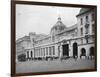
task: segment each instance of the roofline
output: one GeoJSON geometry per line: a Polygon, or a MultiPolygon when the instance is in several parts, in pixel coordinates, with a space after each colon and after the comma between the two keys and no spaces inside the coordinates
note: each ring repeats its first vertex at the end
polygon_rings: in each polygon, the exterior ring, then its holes
{"type": "MultiPolygon", "coordinates": [[[[76,25],[78,24],[76,24],[70,27],[67,27],[72,29],[67,30],[66,28],[65,30],[61,32],[56,34],[55,36],[65,32],[68,31],[78,28],[77,27],[76,25]],[[73,28],[71,27],[76,26],[73,28]]],[[[38,41],[45,40],[43,39],[50,38],[50,35],[42,39],[36,40],[38,41]]]]}
{"type": "Polygon", "coordinates": [[[69,27],[63,31],[55,35],[57,35],[63,33],[67,31],[69,31],[77,28],[76,24],[77,25],[76,23],[75,25],[74,25],[70,27],[69,27]],[[72,27],[73,27],[73,28],[72,29],[72,27]],[[68,28],[69,28],[69,29],[68,30],[68,28]]]}
{"type": "Polygon", "coordinates": [[[76,17],[77,17],[84,14],[89,12],[95,9],[93,8],[90,9],[80,14],[76,15],[76,17]]]}

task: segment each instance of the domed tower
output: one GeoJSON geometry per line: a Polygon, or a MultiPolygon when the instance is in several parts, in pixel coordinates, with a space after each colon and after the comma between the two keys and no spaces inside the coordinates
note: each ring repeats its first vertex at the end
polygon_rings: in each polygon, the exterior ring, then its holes
{"type": "Polygon", "coordinates": [[[51,36],[53,34],[54,35],[66,29],[66,26],[62,23],[61,18],[62,17],[58,17],[58,21],[56,23],[51,29],[51,36]]]}
{"type": "Polygon", "coordinates": [[[66,29],[66,26],[62,23],[61,18],[62,17],[58,17],[58,21],[56,23],[51,29],[50,35],[51,35],[52,40],[56,39],[55,38],[55,35],[62,31],[66,29]]]}

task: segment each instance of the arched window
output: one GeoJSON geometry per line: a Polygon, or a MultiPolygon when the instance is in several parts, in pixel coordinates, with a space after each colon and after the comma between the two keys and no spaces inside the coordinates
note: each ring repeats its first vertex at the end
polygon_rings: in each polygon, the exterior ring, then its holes
{"type": "Polygon", "coordinates": [[[86,56],[86,50],[87,49],[83,48],[81,50],[81,56],[86,56]]]}
{"type": "Polygon", "coordinates": [[[90,56],[94,56],[94,47],[91,47],[90,50],[90,56]]]}
{"type": "Polygon", "coordinates": [[[78,46],[76,42],[74,43],[73,44],[73,56],[77,56],[78,54],[78,46]]]}

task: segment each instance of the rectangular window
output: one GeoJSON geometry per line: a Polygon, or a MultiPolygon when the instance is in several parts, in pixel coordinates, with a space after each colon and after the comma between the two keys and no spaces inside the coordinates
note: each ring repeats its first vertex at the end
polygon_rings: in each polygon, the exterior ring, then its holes
{"type": "Polygon", "coordinates": [[[90,22],[89,21],[89,19],[87,15],[86,17],[86,23],[90,22]]]}
{"type": "Polygon", "coordinates": [[[81,31],[81,35],[83,35],[83,28],[81,28],[80,31],[81,31]]]}
{"type": "Polygon", "coordinates": [[[80,22],[81,20],[81,25],[83,25],[83,19],[81,17],[80,22]]]}

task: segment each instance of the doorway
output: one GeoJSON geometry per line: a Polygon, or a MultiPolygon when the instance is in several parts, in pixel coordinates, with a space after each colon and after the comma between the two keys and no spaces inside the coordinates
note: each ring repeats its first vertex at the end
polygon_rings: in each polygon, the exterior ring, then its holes
{"type": "Polygon", "coordinates": [[[73,43],[73,57],[78,56],[78,47],[77,43],[73,43]]]}
{"type": "Polygon", "coordinates": [[[94,47],[91,47],[90,50],[90,56],[94,56],[94,47]]]}

